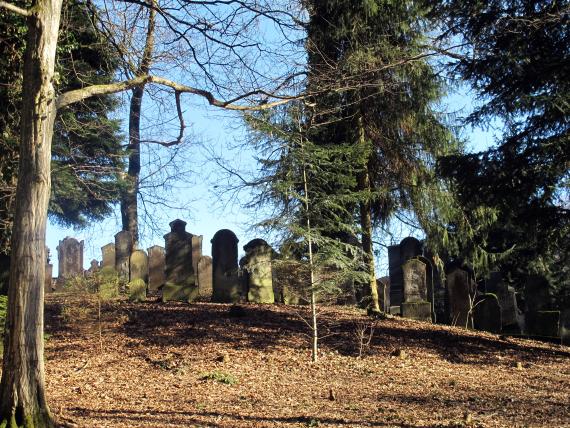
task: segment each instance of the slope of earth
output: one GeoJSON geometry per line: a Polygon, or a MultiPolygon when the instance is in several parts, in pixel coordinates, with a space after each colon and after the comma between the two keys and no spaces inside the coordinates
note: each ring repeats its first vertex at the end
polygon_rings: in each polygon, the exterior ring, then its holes
{"type": "Polygon", "coordinates": [[[98,304],[87,296],[49,295],[46,304],[46,363],[49,404],[57,419],[83,427],[463,427],[570,427],[570,348],[400,319],[372,320],[354,308],[326,307],[321,315],[321,353],[318,363],[311,363],[309,351],[309,329],[302,316],[308,316],[307,307],[244,305],[244,314],[230,312],[230,305],[200,303],[191,305],[153,302],[133,304],[121,300],[104,303],[99,314],[98,304]]]}

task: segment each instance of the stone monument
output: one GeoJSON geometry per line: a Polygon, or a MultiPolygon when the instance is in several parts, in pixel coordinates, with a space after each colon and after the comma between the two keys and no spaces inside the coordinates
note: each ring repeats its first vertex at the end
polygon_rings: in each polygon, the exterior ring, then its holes
{"type": "Polygon", "coordinates": [[[164,235],[165,243],[165,284],[162,291],[163,301],[175,300],[191,302],[198,297],[198,292],[192,258],[192,234],[185,231],[186,222],[176,219],[170,223],[171,233],[164,235]]]}
{"type": "Polygon", "coordinates": [[[119,277],[128,282],[129,276],[129,270],[130,256],[133,250],[133,241],[131,233],[128,231],[124,230],[119,232],[115,235],[115,269],[118,273],[119,277]]]}
{"type": "Polygon", "coordinates": [[[273,290],[272,275],[272,262],[273,250],[263,239],[254,239],[246,244],[243,248],[246,253],[242,269],[247,273],[247,301],[255,303],[274,303],[275,299],[273,290]]]}
{"type": "Polygon", "coordinates": [[[212,245],[213,295],[212,301],[216,302],[225,303],[232,303],[240,301],[241,297],[241,290],[239,286],[238,273],[238,253],[237,244],[239,240],[231,230],[227,229],[217,231],[211,241],[212,245]]]}
{"type": "Polygon", "coordinates": [[[148,260],[149,272],[148,285],[149,291],[155,291],[159,289],[166,282],[165,271],[165,249],[161,246],[155,245],[147,249],[148,253],[148,260]]]}
{"type": "Polygon", "coordinates": [[[57,248],[59,268],[58,277],[58,281],[64,281],[67,279],[79,276],[83,277],[83,261],[84,241],[79,242],[76,238],[67,237],[60,242],[57,248]]]}

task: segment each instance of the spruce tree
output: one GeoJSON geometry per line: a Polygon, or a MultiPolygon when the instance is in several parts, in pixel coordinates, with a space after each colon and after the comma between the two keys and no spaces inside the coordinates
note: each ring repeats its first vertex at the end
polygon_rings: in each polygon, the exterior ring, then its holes
{"type": "Polygon", "coordinates": [[[414,202],[436,156],[455,150],[454,139],[434,109],[434,105],[442,95],[442,83],[427,60],[421,55],[425,53],[426,10],[420,3],[412,1],[361,0],[357,1],[338,0],[334,1],[311,0],[305,2],[310,15],[307,46],[309,53],[309,91],[326,93],[314,98],[317,126],[312,138],[318,144],[352,144],[359,147],[363,156],[354,190],[360,195],[359,201],[351,209],[358,214],[361,229],[360,234],[368,275],[366,287],[371,298],[369,306],[374,312],[379,310],[374,267],[374,254],[372,244],[373,226],[387,223],[398,210],[420,209],[421,205],[414,202]]]}

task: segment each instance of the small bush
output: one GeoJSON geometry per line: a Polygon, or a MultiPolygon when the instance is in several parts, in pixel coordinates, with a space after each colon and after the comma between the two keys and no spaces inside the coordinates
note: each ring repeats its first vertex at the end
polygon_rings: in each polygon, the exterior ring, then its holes
{"type": "Polygon", "coordinates": [[[238,381],[233,375],[224,373],[219,371],[212,371],[207,373],[200,375],[200,380],[212,380],[228,385],[234,385],[238,383],[238,381]]]}

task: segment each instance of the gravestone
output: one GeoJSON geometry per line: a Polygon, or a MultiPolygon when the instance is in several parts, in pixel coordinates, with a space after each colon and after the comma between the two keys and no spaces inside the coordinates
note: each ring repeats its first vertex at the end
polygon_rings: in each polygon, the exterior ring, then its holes
{"type": "Polygon", "coordinates": [[[246,254],[244,258],[243,269],[247,274],[247,301],[255,303],[274,303],[275,299],[273,290],[272,275],[272,266],[273,250],[263,239],[254,239],[248,243],[243,247],[246,254]]]}
{"type": "Polygon", "coordinates": [[[148,253],[148,267],[149,271],[148,286],[149,291],[155,291],[159,289],[166,281],[165,272],[165,251],[164,247],[155,245],[147,249],[148,253]]]}
{"type": "Polygon", "coordinates": [[[128,231],[124,230],[119,232],[115,235],[115,269],[121,279],[128,281],[129,277],[129,272],[130,256],[133,250],[133,241],[131,233],[128,231]]]}
{"type": "Polygon", "coordinates": [[[388,246],[389,269],[390,285],[390,306],[399,306],[404,300],[404,290],[402,265],[408,260],[422,254],[422,245],[420,241],[412,237],[407,237],[401,241],[401,243],[397,245],[388,246]]]}
{"type": "Polygon", "coordinates": [[[545,310],[543,311],[532,311],[525,313],[525,319],[526,331],[528,335],[535,336],[552,338],[561,337],[561,311],[545,310]]]}
{"type": "Polygon", "coordinates": [[[473,328],[473,319],[471,311],[471,307],[475,296],[475,288],[468,271],[455,266],[447,275],[446,280],[448,298],[450,324],[462,327],[473,328]]]}
{"type": "Polygon", "coordinates": [[[501,315],[502,331],[507,333],[516,334],[521,334],[522,330],[519,321],[519,312],[516,297],[516,293],[513,287],[507,285],[504,281],[501,272],[492,272],[486,283],[486,288],[488,292],[496,295],[501,309],[501,315]]]}
{"type": "Polygon", "coordinates": [[[130,282],[132,282],[139,279],[143,281],[145,284],[148,283],[148,271],[149,273],[148,258],[146,252],[143,250],[134,250],[131,255],[130,260],[130,282]]]}
{"type": "Polygon", "coordinates": [[[383,312],[389,312],[390,302],[390,281],[389,276],[385,276],[376,280],[379,299],[379,306],[383,312]]]}
{"type": "Polygon", "coordinates": [[[46,259],[45,272],[44,287],[44,291],[45,293],[53,291],[52,277],[53,275],[53,266],[50,262],[51,257],[49,248],[46,245],[46,259]]]}
{"type": "Polygon", "coordinates": [[[94,259],[90,261],[90,266],[86,272],[85,270],[85,275],[86,277],[90,277],[92,276],[100,270],[100,266],[98,260],[94,259]]]}
{"type": "Polygon", "coordinates": [[[171,233],[164,235],[165,243],[165,276],[166,282],[163,288],[163,301],[175,300],[191,302],[198,297],[198,290],[192,260],[192,234],[185,231],[186,222],[176,219],[170,223],[171,233]]]}
{"type": "Polygon", "coordinates": [[[101,246],[102,256],[102,261],[101,266],[102,268],[111,267],[115,270],[115,262],[116,258],[115,249],[115,244],[113,243],[109,243],[102,247],[101,246]]]}
{"type": "Polygon", "coordinates": [[[541,275],[529,275],[525,283],[525,287],[524,291],[525,295],[526,312],[547,311],[552,309],[552,304],[548,279],[541,275]]]}
{"type": "Polygon", "coordinates": [[[502,329],[502,324],[501,309],[497,295],[490,293],[486,293],[475,300],[473,311],[474,325],[475,329],[495,333],[500,333],[502,329]]]}
{"type": "MultiPolygon", "coordinates": [[[[196,275],[198,271],[198,265],[199,261],[202,256],[202,249],[203,235],[192,235],[192,261],[194,272],[196,275]]],[[[196,278],[198,284],[199,286],[199,277],[196,278]]]]}
{"type": "Polygon", "coordinates": [[[213,301],[223,303],[232,303],[240,301],[241,297],[241,290],[239,286],[238,273],[238,253],[237,244],[239,240],[231,230],[227,229],[217,231],[211,241],[212,245],[213,297],[213,301]]]}
{"type": "Polygon", "coordinates": [[[74,238],[68,237],[59,242],[57,249],[59,266],[58,279],[60,282],[73,277],[83,276],[83,259],[84,241],[80,242],[74,238]]]}
{"type": "Polygon", "coordinates": [[[426,264],[417,259],[409,259],[402,265],[403,279],[404,302],[401,303],[401,313],[402,317],[425,321],[431,321],[431,303],[427,301],[426,268],[426,264]]]}
{"type": "Polygon", "coordinates": [[[402,264],[403,275],[404,297],[404,302],[410,302],[427,301],[426,273],[426,264],[416,259],[411,259],[402,264]]]}
{"type": "Polygon", "coordinates": [[[201,256],[199,260],[197,265],[198,273],[198,279],[199,293],[200,297],[211,301],[213,291],[212,282],[212,258],[208,256],[201,256]]]}

